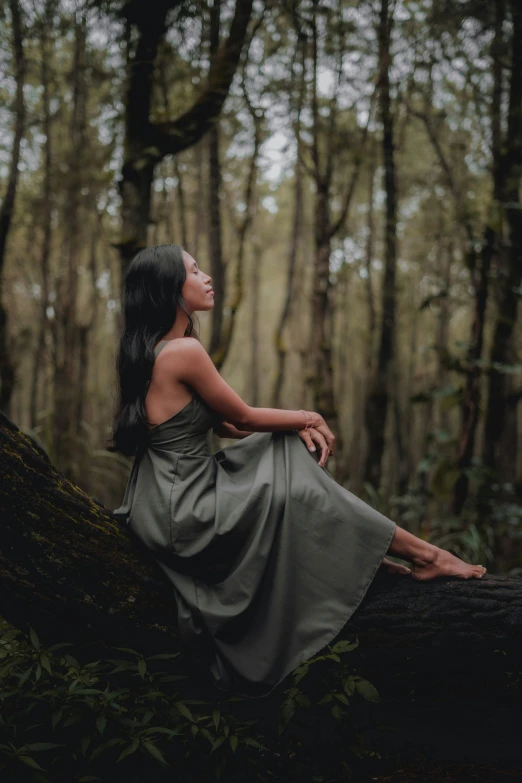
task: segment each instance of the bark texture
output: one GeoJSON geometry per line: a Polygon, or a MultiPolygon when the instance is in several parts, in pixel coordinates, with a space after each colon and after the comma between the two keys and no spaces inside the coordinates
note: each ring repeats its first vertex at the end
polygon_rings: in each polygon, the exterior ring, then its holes
{"type": "Polygon", "coordinates": [[[495,95],[492,111],[492,126],[494,130],[494,148],[497,152],[495,163],[497,182],[495,196],[497,201],[492,220],[498,215],[500,224],[506,223],[507,235],[499,261],[500,289],[498,299],[498,311],[494,331],[489,374],[483,456],[484,464],[493,471],[504,481],[516,482],[516,427],[517,399],[513,397],[513,381],[505,367],[517,363],[518,358],[515,337],[515,327],[522,280],[522,215],[519,189],[522,169],[522,7],[514,0],[511,4],[513,27],[509,100],[506,137],[503,146],[501,139],[502,61],[503,47],[502,28],[505,10],[503,0],[496,0],[496,32],[492,53],[495,81],[495,95]]]}
{"type": "Polygon", "coordinates": [[[368,446],[365,469],[365,480],[376,488],[380,488],[382,472],[382,456],[384,452],[386,427],[389,403],[393,386],[393,363],[395,355],[396,313],[396,274],[397,238],[396,234],[397,212],[397,193],[394,138],[394,120],[391,103],[390,84],[391,55],[390,51],[393,11],[389,9],[388,0],[382,0],[378,32],[379,44],[379,108],[383,130],[382,145],[384,168],[384,182],[386,195],[384,244],[385,250],[384,273],[382,285],[382,319],[378,355],[370,391],[366,405],[365,420],[368,437],[368,446]]]}
{"type": "Polygon", "coordinates": [[[14,103],[14,126],[6,188],[0,211],[0,408],[9,411],[15,378],[15,368],[9,355],[7,317],[7,311],[3,304],[3,275],[7,243],[12,221],[18,181],[21,144],[25,126],[26,111],[23,91],[26,71],[26,62],[24,52],[22,11],[18,0],[10,0],[9,5],[12,29],[12,46],[16,87],[14,103]]]}

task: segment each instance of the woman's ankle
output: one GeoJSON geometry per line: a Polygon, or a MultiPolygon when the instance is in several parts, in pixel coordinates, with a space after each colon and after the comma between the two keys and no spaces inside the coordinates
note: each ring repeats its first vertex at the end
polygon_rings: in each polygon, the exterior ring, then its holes
{"type": "Polygon", "coordinates": [[[437,556],[437,547],[419,538],[397,526],[396,531],[388,551],[390,555],[405,559],[417,565],[421,565],[433,563],[437,556]]]}

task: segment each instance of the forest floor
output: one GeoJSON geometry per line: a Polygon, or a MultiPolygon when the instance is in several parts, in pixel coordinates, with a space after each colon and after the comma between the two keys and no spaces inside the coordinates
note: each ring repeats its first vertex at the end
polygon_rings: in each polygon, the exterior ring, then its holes
{"type": "Polygon", "coordinates": [[[406,763],[402,767],[383,774],[370,774],[356,783],[482,783],[514,783],[514,781],[522,781],[522,765],[505,763],[499,764],[475,764],[467,762],[453,762],[449,763],[433,762],[419,762],[414,764],[406,763]]]}

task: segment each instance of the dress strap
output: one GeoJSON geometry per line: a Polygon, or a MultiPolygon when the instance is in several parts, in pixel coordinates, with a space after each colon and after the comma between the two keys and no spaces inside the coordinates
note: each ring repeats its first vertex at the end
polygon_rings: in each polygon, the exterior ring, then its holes
{"type": "Polygon", "coordinates": [[[154,350],[155,355],[157,358],[157,356],[164,345],[170,341],[168,340],[161,340],[156,346],[154,350]]]}

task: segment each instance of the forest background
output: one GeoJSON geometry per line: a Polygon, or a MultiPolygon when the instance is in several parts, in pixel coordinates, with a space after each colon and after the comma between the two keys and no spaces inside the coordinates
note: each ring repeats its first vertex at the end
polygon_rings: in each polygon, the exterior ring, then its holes
{"type": "Polygon", "coordinates": [[[132,461],[106,450],[116,403],[115,353],[121,329],[121,281],[133,253],[146,244],[180,243],[212,274],[216,307],[200,316],[202,340],[223,376],[249,405],[320,411],[337,437],[336,454],[327,465],[338,481],[411,531],[497,573],[521,574],[522,400],[519,300],[522,293],[522,9],[516,0],[235,0],[128,0],[2,0],[0,14],[0,408],[45,448],[55,466],[108,508],[119,506],[132,461]]]}

